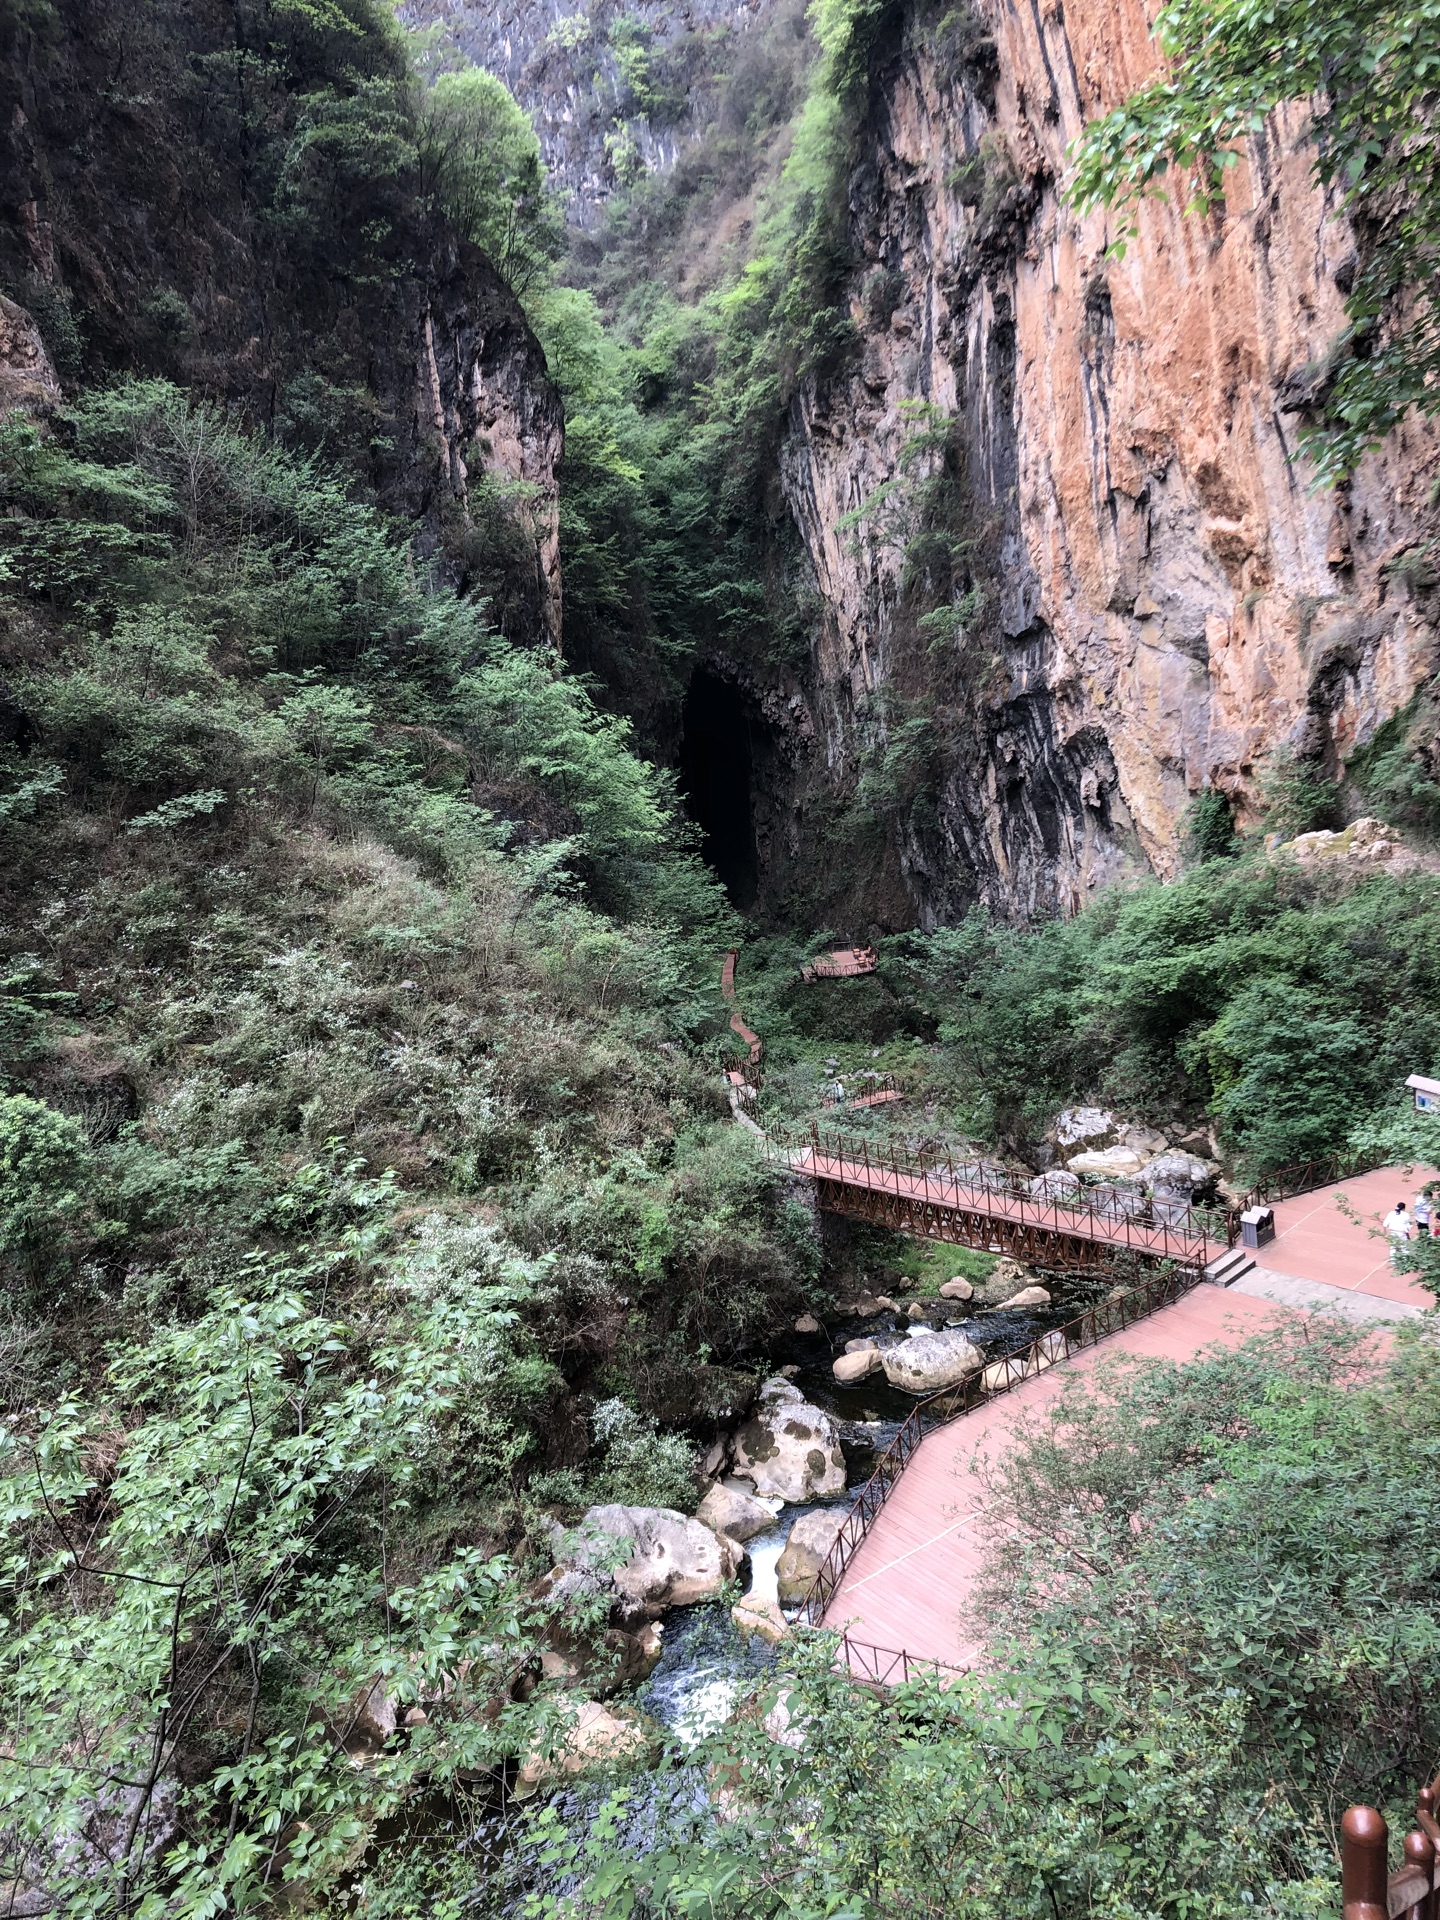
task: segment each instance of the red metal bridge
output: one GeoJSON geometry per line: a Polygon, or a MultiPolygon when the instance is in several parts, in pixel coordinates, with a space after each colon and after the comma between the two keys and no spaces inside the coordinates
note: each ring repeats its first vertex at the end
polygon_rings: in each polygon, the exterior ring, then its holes
{"type": "Polygon", "coordinates": [[[1156,1203],[1138,1190],[1093,1188],[1058,1193],[981,1165],[928,1156],[893,1143],[880,1143],[813,1130],[808,1140],[788,1141],[772,1131],[770,1154],[792,1172],[815,1181],[818,1204],[827,1210],[923,1238],[1008,1254],[1022,1262],[1057,1269],[1093,1268],[1124,1252],[1148,1266],[1165,1260],[1199,1270],[1226,1248],[1227,1216],[1173,1203],[1156,1203]]]}

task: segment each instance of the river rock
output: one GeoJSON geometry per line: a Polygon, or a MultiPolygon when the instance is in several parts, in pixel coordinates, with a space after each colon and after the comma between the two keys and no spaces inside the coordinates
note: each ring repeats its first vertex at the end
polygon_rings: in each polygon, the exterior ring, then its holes
{"type": "Polygon", "coordinates": [[[801,1334],[815,1334],[821,1331],[820,1322],[811,1314],[807,1312],[798,1317],[794,1323],[794,1331],[801,1334]]]}
{"type": "Polygon", "coordinates": [[[838,1384],[853,1384],[880,1370],[882,1365],[880,1351],[871,1343],[854,1351],[841,1354],[832,1361],[832,1375],[838,1384]]]}
{"type": "Polygon", "coordinates": [[[675,1510],[610,1504],[589,1508],[575,1533],[567,1537],[557,1529],[562,1555],[549,1591],[554,1599],[584,1592],[610,1593],[623,1616],[652,1618],[669,1607],[689,1605],[715,1597],[739,1571],[747,1556],[740,1543],[675,1510]]]}
{"type": "Polygon", "coordinates": [[[732,1621],[744,1637],[755,1636],[772,1645],[778,1644],[791,1630],[778,1603],[774,1600],[746,1596],[732,1611],[732,1621]]]}
{"type": "Polygon", "coordinates": [[[1080,1177],[1066,1168],[1059,1168],[1042,1174],[1030,1182],[1028,1190],[1031,1197],[1042,1202],[1053,1202],[1070,1198],[1079,1192],[1081,1185],[1080,1177]]]}
{"type": "Polygon", "coordinates": [[[1121,1131],[1120,1123],[1114,1114],[1095,1107],[1081,1106],[1064,1110],[1056,1117],[1053,1133],[1061,1158],[1068,1163],[1072,1153],[1106,1148],[1117,1139],[1121,1131]]]}
{"type": "Polygon", "coordinates": [[[771,1507],[746,1489],[717,1482],[708,1488],[696,1511],[695,1518],[718,1535],[724,1535],[743,1543],[772,1526],[774,1517],[771,1507]]]}
{"type": "Polygon", "coordinates": [[[777,1496],[791,1504],[840,1498],[845,1492],[845,1465],[837,1431],[829,1416],[808,1401],[787,1379],[773,1378],[762,1385],[755,1413],[735,1437],[734,1474],[751,1482],[758,1495],[777,1496]]]}
{"type": "Polygon", "coordinates": [[[925,1305],[918,1301],[913,1301],[906,1307],[906,1317],[912,1321],[925,1320],[928,1310],[925,1305]]]}
{"type": "Polygon", "coordinates": [[[515,1789],[516,1798],[527,1798],[548,1781],[577,1774],[591,1766],[605,1764],[640,1755],[650,1744],[650,1735],[637,1714],[622,1708],[608,1708],[595,1701],[582,1702],[572,1723],[565,1729],[557,1752],[548,1755],[534,1752],[524,1757],[518,1771],[515,1789]]]}
{"type": "Polygon", "coordinates": [[[855,1317],[870,1317],[880,1310],[880,1304],[876,1297],[866,1288],[851,1305],[850,1310],[855,1317]]]}
{"type": "Polygon", "coordinates": [[[946,1300],[970,1301],[974,1296],[974,1286],[968,1281],[959,1275],[941,1284],[939,1291],[940,1298],[946,1300]]]}
{"type": "Polygon", "coordinates": [[[878,1349],[878,1341],[872,1336],[864,1336],[850,1339],[846,1341],[844,1350],[847,1354],[874,1349],[878,1349]]]}
{"type": "Polygon", "coordinates": [[[847,1517],[845,1509],[804,1514],[795,1521],[777,1565],[777,1589],[781,1605],[797,1605],[805,1598],[847,1517]]]}
{"type": "Polygon", "coordinates": [[[1180,1150],[1169,1150],[1150,1160],[1145,1169],[1145,1180],[1150,1186],[1188,1195],[1210,1184],[1217,1170],[1203,1159],[1180,1150]]]}
{"type": "Polygon", "coordinates": [[[1022,1289],[1009,1299],[1002,1303],[1006,1309],[1019,1309],[1046,1306],[1051,1304],[1052,1296],[1046,1288],[1037,1284],[1028,1286],[1022,1289]]]}
{"type": "Polygon", "coordinates": [[[1140,1173],[1146,1164],[1146,1157],[1126,1145],[1117,1145],[1098,1151],[1086,1151],[1073,1155],[1068,1162],[1069,1171],[1105,1179],[1120,1179],[1131,1178],[1140,1173]]]}
{"type": "Polygon", "coordinates": [[[882,1365],[890,1383],[903,1391],[918,1395],[934,1392],[959,1382],[984,1365],[982,1352],[963,1332],[945,1330],[921,1332],[882,1354],[882,1365]]]}
{"type": "Polygon", "coordinates": [[[886,1295],[877,1296],[876,1305],[877,1311],[884,1311],[893,1312],[897,1311],[897,1305],[894,1299],[886,1295]]]}

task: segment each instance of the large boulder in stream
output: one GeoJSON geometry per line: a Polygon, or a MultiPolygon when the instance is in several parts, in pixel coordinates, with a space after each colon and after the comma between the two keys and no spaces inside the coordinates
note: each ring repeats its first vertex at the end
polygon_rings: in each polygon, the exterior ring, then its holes
{"type": "Polygon", "coordinates": [[[608,1593],[622,1618],[654,1618],[669,1608],[715,1598],[748,1558],[742,1544],[675,1510],[609,1504],[590,1507],[573,1535],[557,1529],[558,1565],[549,1591],[552,1598],[562,1599],[573,1593],[608,1593]]]}
{"type": "Polygon", "coordinates": [[[776,1376],[763,1384],[755,1412],[736,1437],[733,1470],[736,1476],[750,1481],[759,1496],[777,1496],[791,1505],[842,1498],[846,1489],[845,1464],[838,1433],[830,1416],[809,1402],[788,1379],[776,1376]]]}
{"type": "Polygon", "coordinates": [[[781,1605],[794,1606],[803,1601],[826,1559],[847,1516],[846,1510],[831,1510],[804,1514],[795,1521],[777,1565],[777,1591],[781,1605]]]}
{"type": "Polygon", "coordinates": [[[723,1481],[718,1481],[708,1488],[696,1511],[696,1519],[716,1533],[744,1543],[774,1525],[775,1515],[771,1507],[746,1489],[723,1481]]]}
{"type": "Polygon", "coordinates": [[[887,1379],[900,1390],[917,1395],[928,1394],[959,1383],[984,1365],[983,1353],[962,1331],[948,1330],[916,1334],[882,1353],[882,1362],[887,1379]]]}
{"type": "Polygon", "coordinates": [[[881,1369],[882,1364],[877,1342],[872,1340],[848,1343],[846,1351],[832,1361],[832,1375],[838,1384],[846,1385],[856,1383],[881,1369]]]}

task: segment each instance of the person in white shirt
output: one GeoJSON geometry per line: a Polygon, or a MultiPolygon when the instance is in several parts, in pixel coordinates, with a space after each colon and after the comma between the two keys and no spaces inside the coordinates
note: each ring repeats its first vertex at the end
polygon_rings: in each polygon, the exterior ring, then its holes
{"type": "Polygon", "coordinates": [[[1385,1232],[1394,1243],[1407,1242],[1411,1239],[1411,1222],[1405,1203],[1401,1200],[1385,1217],[1382,1224],[1385,1232]]]}
{"type": "Polygon", "coordinates": [[[1428,1188],[1424,1188],[1414,1199],[1412,1211],[1417,1237],[1423,1239],[1430,1234],[1432,1226],[1432,1202],[1428,1188]]]}

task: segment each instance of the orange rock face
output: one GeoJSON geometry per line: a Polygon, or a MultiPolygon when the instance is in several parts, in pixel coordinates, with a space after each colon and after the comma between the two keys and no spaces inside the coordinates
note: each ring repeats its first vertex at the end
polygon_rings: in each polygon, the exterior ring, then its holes
{"type": "Polygon", "coordinates": [[[864,267],[855,277],[852,314],[863,337],[857,364],[802,401],[784,458],[785,488],[821,593],[818,719],[833,766],[885,724],[883,694],[907,678],[903,604],[905,447],[922,402],[956,419],[988,610],[956,644],[986,652],[967,747],[948,758],[931,845],[910,848],[908,878],[923,916],[944,914],[965,891],[1010,909],[1079,906],[1093,887],[1127,869],[1176,870],[1180,820],[1191,794],[1213,783],[1253,815],[1264,756],[1283,743],[1339,767],[1433,670],[1437,637],[1406,564],[1433,530],[1440,436],[1411,422],[1365,460],[1346,491],[1320,492],[1297,444],[1321,363],[1340,330],[1355,241],[1314,183],[1306,113],[1276,114],[1229,175],[1224,213],[1186,216],[1171,200],[1147,202],[1123,259],[1106,255],[1115,233],[1103,213],[1079,219],[1061,201],[1068,149],[1084,122],[1151,74],[1157,61],[1141,0],[991,6],[980,39],[957,52],[917,26],[880,83],[871,150],[850,194],[864,267]],[[893,498],[847,524],[889,482],[893,498]]]}

